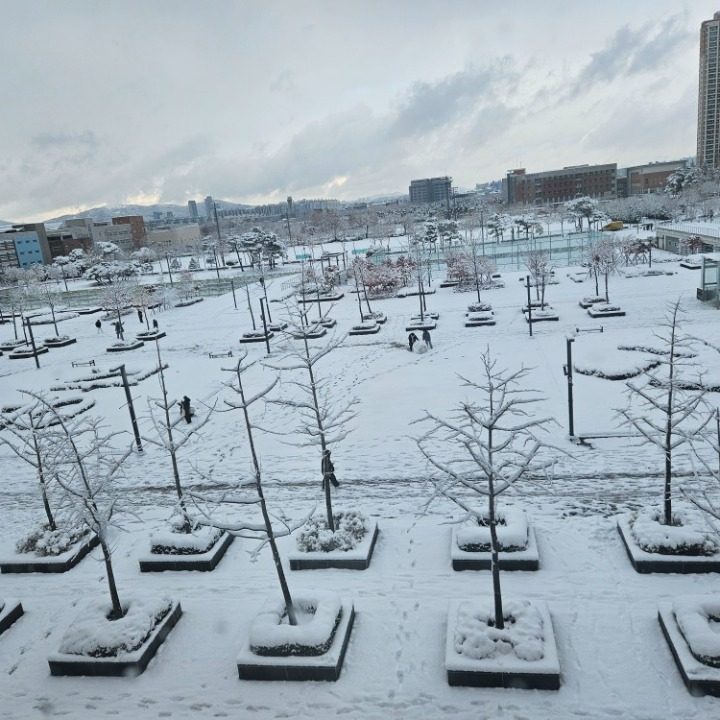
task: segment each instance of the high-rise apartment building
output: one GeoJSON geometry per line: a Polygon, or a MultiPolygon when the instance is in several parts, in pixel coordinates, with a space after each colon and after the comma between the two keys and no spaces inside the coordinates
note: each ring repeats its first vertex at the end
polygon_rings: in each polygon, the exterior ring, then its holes
{"type": "Polygon", "coordinates": [[[205,211],[205,218],[209,221],[214,219],[214,214],[215,204],[212,196],[207,195],[204,201],[205,211]]]}
{"type": "Polygon", "coordinates": [[[720,99],[720,12],[715,12],[712,20],[701,23],[700,38],[699,86],[697,145],[697,166],[715,168],[720,167],[720,117],[718,103],[720,99]]]}
{"type": "Polygon", "coordinates": [[[450,200],[452,196],[452,178],[447,176],[431,178],[412,180],[409,189],[410,202],[414,204],[419,204],[440,202],[444,203],[449,207],[450,200]]]}
{"type": "Polygon", "coordinates": [[[195,200],[189,200],[188,203],[189,216],[192,221],[197,221],[199,217],[197,203],[195,200]]]}

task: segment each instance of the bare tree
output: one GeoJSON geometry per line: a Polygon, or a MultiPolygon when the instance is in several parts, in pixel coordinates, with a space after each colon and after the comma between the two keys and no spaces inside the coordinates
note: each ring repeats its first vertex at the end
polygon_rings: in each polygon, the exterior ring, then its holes
{"type": "MultiPolygon", "coordinates": [[[[303,320],[303,308],[296,308],[290,314],[288,332],[292,336],[301,336],[300,349],[289,351],[278,364],[265,362],[265,366],[284,373],[302,374],[304,378],[285,380],[287,384],[299,391],[299,397],[284,396],[269,402],[296,411],[299,421],[296,435],[301,439],[291,443],[299,447],[319,447],[321,460],[325,453],[346,438],[350,431],[348,424],[355,416],[354,407],[358,402],[356,398],[349,397],[343,392],[342,398],[333,388],[334,375],[324,378],[319,376],[316,367],[321,361],[342,345],[345,338],[334,336],[320,348],[311,350],[303,320]]],[[[330,478],[324,473],[323,482],[328,528],[334,533],[335,527],[332,506],[330,478]]]]}
{"type": "Polygon", "coordinates": [[[605,293],[605,301],[609,303],[609,276],[618,272],[619,264],[619,255],[617,246],[611,239],[605,238],[592,241],[586,246],[584,254],[584,260],[588,267],[588,275],[594,279],[595,285],[595,294],[599,297],[599,281],[600,277],[604,277],[605,293]]]}
{"type": "Polygon", "coordinates": [[[536,291],[536,298],[541,303],[541,308],[545,308],[545,297],[547,285],[552,276],[553,266],[550,260],[550,256],[545,250],[529,250],[526,259],[526,266],[529,272],[536,291]]]}
{"type": "Polygon", "coordinates": [[[123,327],[121,314],[123,309],[132,304],[132,290],[127,280],[122,280],[118,278],[115,282],[105,288],[102,295],[102,302],[106,310],[114,311],[117,315],[120,330],[119,331],[120,339],[124,339],[123,327]]]}
{"type": "Polygon", "coordinates": [[[114,480],[132,451],[132,444],[124,451],[115,450],[113,439],[123,433],[108,433],[104,431],[98,419],[83,419],[66,421],[48,401],[39,394],[27,393],[36,399],[54,419],[53,430],[49,435],[52,471],[58,483],[64,491],[75,520],[97,536],[102,550],[112,608],[108,619],[113,620],[122,617],[125,613],[119,598],[112,562],[112,549],[108,530],[116,523],[115,517],[119,496],[114,486],[114,480]]]}
{"type": "Polygon", "coordinates": [[[478,394],[479,399],[461,402],[448,421],[427,411],[417,422],[429,425],[429,429],[416,441],[422,454],[442,476],[433,480],[434,492],[430,502],[438,496],[446,497],[465,511],[467,517],[489,528],[492,577],[496,627],[503,630],[504,622],[498,556],[499,550],[497,505],[499,496],[528,475],[544,471],[553,463],[552,459],[541,459],[539,455],[543,445],[534,434],[549,422],[551,418],[533,418],[527,408],[540,400],[535,393],[518,387],[528,372],[525,368],[512,372],[498,369],[488,347],[479,357],[481,380],[473,381],[460,376],[463,386],[478,394]],[[477,507],[472,500],[465,499],[468,494],[486,499],[486,507],[477,507]]]}
{"type": "Polygon", "coordinates": [[[699,420],[698,414],[704,400],[702,390],[687,390],[689,386],[701,386],[700,377],[692,378],[698,383],[690,382],[688,369],[697,367],[692,361],[693,355],[691,338],[681,335],[679,322],[682,311],[679,300],[669,306],[667,316],[660,326],[662,330],[654,335],[662,344],[661,353],[657,357],[660,364],[654,369],[645,371],[643,384],[626,381],[629,397],[628,406],[619,411],[625,425],[635,429],[643,438],[643,444],[649,444],[658,448],[664,455],[664,486],[663,497],[665,525],[673,525],[672,505],[673,453],[688,442],[690,438],[702,432],[710,418],[699,420]]]}

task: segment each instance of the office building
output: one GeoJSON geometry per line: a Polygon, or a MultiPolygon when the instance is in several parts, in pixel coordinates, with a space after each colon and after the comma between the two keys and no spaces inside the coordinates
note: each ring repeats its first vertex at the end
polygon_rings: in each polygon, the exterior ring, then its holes
{"type": "Polygon", "coordinates": [[[44,223],[12,225],[12,228],[0,234],[0,238],[4,241],[0,250],[3,265],[8,264],[16,267],[27,268],[35,264],[50,264],[52,259],[44,223]],[[14,245],[15,262],[13,263],[11,250],[9,246],[10,241],[14,245]]]}
{"type": "MultiPolygon", "coordinates": [[[[112,224],[117,226],[126,225],[130,226],[131,242],[132,246],[129,250],[135,250],[146,245],[147,239],[144,218],[140,215],[134,216],[122,216],[112,218],[112,224]]],[[[122,249],[127,250],[127,248],[122,249]]]]}
{"type": "Polygon", "coordinates": [[[715,168],[720,166],[719,148],[720,138],[720,116],[718,110],[720,83],[720,12],[716,12],[711,20],[701,23],[700,36],[699,80],[697,138],[697,166],[715,168]]]}
{"type": "Polygon", "coordinates": [[[684,159],[675,161],[657,162],[617,169],[617,197],[621,198],[637,195],[664,192],[669,177],[672,173],[686,165],[687,161],[684,159]]]}
{"type": "Polygon", "coordinates": [[[616,194],[616,177],[617,167],[616,163],[598,165],[587,165],[571,166],[556,170],[528,174],[525,168],[510,170],[502,183],[503,199],[507,204],[542,205],[565,202],[580,197],[588,196],[593,198],[602,199],[614,198],[616,194]]]}
{"type": "Polygon", "coordinates": [[[409,189],[410,203],[415,204],[443,203],[449,208],[450,200],[452,196],[452,178],[447,176],[431,178],[412,180],[409,189]]]}
{"type": "Polygon", "coordinates": [[[199,217],[197,203],[195,200],[189,200],[188,203],[189,218],[190,216],[191,221],[197,221],[199,217]]]}
{"type": "Polygon", "coordinates": [[[205,216],[208,221],[214,220],[214,207],[215,205],[212,196],[207,196],[204,201],[205,211],[205,216]]]}

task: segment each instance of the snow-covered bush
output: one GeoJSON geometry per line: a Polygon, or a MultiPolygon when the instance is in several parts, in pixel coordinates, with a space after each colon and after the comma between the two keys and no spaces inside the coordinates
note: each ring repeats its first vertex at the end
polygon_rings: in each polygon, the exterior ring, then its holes
{"type": "Polygon", "coordinates": [[[250,631],[250,648],[253,653],[263,656],[317,656],[326,653],[332,644],[337,627],[342,617],[342,605],[337,595],[328,594],[314,597],[296,597],[293,602],[299,621],[296,625],[289,625],[285,604],[281,599],[268,604],[267,609],[256,617],[250,631]]]}
{"type": "Polygon", "coordinates": [[[664,524],[664,516],[662,507],[648,508],[640,511],[631,523],[631,531],[636,542],[644,551],[666,555],[676,555],[705,556],[714,554],[719,548],[709,534],[708,530],[699,514],[676,504],[672,513],[672,525],[664,524]]]}
{"type": "Polygon", "coordinates": [[[492,599],[462,602],[459,606],[456,620],[454,642],[455,651],[464,657],[478,660],[514,654],[520,660],[531,661],[541,660],[544,656],[544,633],[543,620],[539,611],[527,601],[506,601],[504,613],[504,629],[496,628],[492,599]]]}
{"type": "MultiPolygon", "coordinates": [[[[528,527],[527,518],[524,512],[515,510],[496,510],[497,526],[498,550],[508,552],[524,550],[528,543],[528,527]]],[[[474,523],[458,530],[456,537],[458,546],[461,550],[469,552],[487,552],[491,550],[490,522],[487,512],[482,517],[474,518],[474,523]]]]}
{"type": "Polygon", "coordinates": [[[167,532],[155,533],[151,538],[151,554],[190,555],[201,554],[210,550],[222,535],[222,530],[211,527],[202,527],[196,528],[190,533],[185,532],[181,522],[181,526],[176,526],[167,532]]]}
{"type": "Polygon", "coordinates": [[[109,603],[98,601],[93,603],[75,620],[62,638],[59,649],[61,653],[94,657],[115,657],[121,654],[130,653],[140,648],[155,628],[172,609],[172,601],[168,598],[150,600],[132,600],[123,604],[124,616],[115,620],[108,619],[113,608],[109,603]]]}
{"type": "Polygon", "coordinates": [[[323,516],[313,516],[302,528],[296,540],[298,550],[302,552],[311,552],[315,551],[328,552],[336,550],[347,551],[354,549],[367,533],[367,518],[361,513],[353,511],[335,513],[334,516],[336,529],[333,533],[328,527],[327,518],[323,516]]]}
{"type": "Polygon", "coordinates": [[[34,530],[28,535],[18,541],[15,548],[18,553],[33,553],[41,557],[57,556],[67,551],[90,533],[86,527],[78,526],[72,526],[62,527],[52,530],[47,526],[43,526],[34,530]]]}

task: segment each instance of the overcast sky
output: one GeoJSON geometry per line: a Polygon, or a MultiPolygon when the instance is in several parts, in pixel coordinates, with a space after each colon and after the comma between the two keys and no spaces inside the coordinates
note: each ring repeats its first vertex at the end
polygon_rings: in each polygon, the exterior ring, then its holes
{"type": "Polygon", "coordinates": [[[104,204],[178,202],[212,196],[240,202],[274,202],[287,196],[352,198],[407,190],[411,178],[450,174],[461,188],[502,176],[509,168],[526,167],[531,172],[584,163],[611,162],[625,165],[694,155],[696,138],[698,41],[700,23],[720,7],[703,0],[513,0],[501,3],[478,0],[53,0],[0,0],[0,103],[0,219],[30,221],[104,204]]]}

